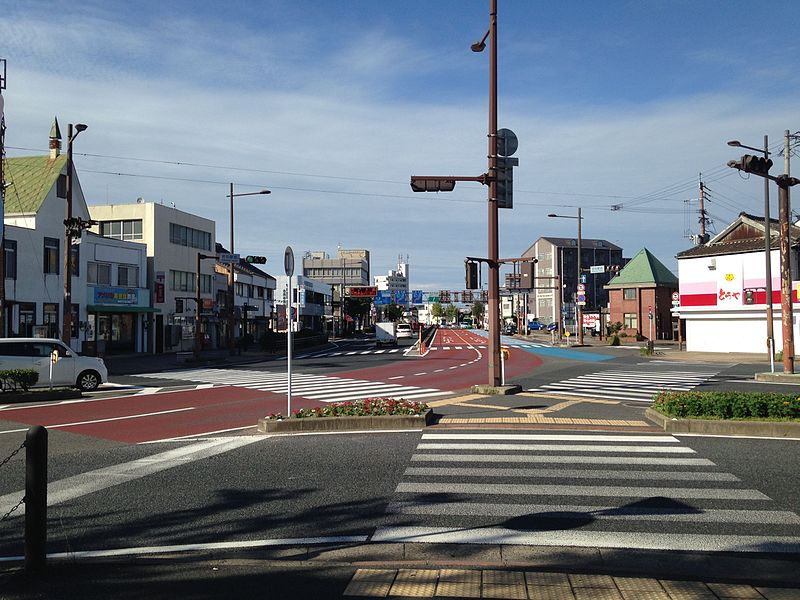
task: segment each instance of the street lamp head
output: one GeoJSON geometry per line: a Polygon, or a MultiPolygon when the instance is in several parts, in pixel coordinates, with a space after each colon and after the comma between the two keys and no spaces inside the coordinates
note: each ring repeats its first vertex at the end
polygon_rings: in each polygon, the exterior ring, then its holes
{"type": "Polygon", "coordinates": [[[88,127],[87,125],[82,123],[79,123],[75,125],[75,128],[78,133],[79,133],[87,129],[88,127]]]}
{"type": "Polygon", "coordinates": [[[727,145],[734,147],[741,147],[741,145],[740,141],[736,140],[732,140],[727,142],[727,145]]]}
{"type": "Polygon", "coordinates": [[[483,51],[484,50],[486,46],[484,41],[479,41],[481,42],[476,42],[471,45],[471,50],[474,52],[478,53],[483,51]]]}
{"type": "Polygon", "coordinates": [[[258,194],[271,194],[271,190],[265,189],[263,189],[259,191],[258,194]]]}
{"type": "Polygon", "coordinates": [[[548,217],[557,217],[560,216],[554,213],[551,213],[546,216],[548,217]]]}

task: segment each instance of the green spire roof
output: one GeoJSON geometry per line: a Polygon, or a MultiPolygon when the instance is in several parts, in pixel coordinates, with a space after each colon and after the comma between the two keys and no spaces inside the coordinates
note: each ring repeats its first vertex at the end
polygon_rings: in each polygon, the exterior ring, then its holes
{"type": "Polygon", "coordinates": [[[49,137],[52,139],[56,139],[61,140],[62,138],[60,130],[56,116],[54,119],[51,129],[49,137]]]}
{"type": "Polygon", "coordinates": [[[678,286],[678,278],[647,249],[643,248],[637,255],[628,262],[618,275],[609,281],[608,286],[640,286],[644,285],[653,286],[678,286]]]}
{"type": "Polygon", "coordinates": [[[67,155],[61,155],[53,159],[46,155],[38,156],[7,158],[4,162],[4,173],[7,186],[4,196],[6,214],[21,213],[36,213],[64,168],[67,160],[67,155]]]}

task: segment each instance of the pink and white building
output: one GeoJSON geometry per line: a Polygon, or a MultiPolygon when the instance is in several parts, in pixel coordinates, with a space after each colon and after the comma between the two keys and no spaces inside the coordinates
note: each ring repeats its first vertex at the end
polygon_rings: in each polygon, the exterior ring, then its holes
{"type": "MultiPolygon", "coordinates": [[[[686,347],[688,351],[756,353],[767,352],[766,298],[766,266],[764,218],[741,213],[736,220],[707,243],[679,253],[678,260],[680,305],[672,310],[685,324],[686,347]]],[[[782,347],[781,300],[778,222],[770,219],[770,245],[774,348],[778,352],[782,347]]],[[[791,226],[791,264],[794,340],[800,340],[798,327],[798,291],[797,256],[800,227],[791,226]]]]}

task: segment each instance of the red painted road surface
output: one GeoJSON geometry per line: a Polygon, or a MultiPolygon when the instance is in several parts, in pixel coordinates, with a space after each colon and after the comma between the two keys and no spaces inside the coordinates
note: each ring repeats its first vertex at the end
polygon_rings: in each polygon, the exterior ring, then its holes
{"type": "MultiPolygon", "coordinates": [[[[240,387],[221,387],[138,395],[43,405],[32,407],[12,407],[0,411],[0,420],[15,422],[24,426],[39,425],[68,432],[127,443],[138,443],[189,436],[207,435],[237,429],[254,428],[259,418],[272,414],[286,414],[287,402],[285,395],[240,387]]],[[[428,353],[421,358],[400,360],[383,366],[336,373],[330,376],[342,377],[436,389],[455,392],[465,390],[475,384],[487,384],[489,380],[487,353],[487,339],[468,330],[439,330],[428,353]]],[[[521,349],[510,348],[511,356],[505,364],[506,381],[542,365],[540,358],[521,349]]],[[[292,409],[317,407],[322,403],[294,396],[292,402],[292,409]]]]}

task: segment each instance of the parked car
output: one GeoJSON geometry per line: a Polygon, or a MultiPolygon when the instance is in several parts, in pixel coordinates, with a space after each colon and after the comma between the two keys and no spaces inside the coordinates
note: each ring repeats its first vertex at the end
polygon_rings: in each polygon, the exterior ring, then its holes
{"type": "Polygon", "coordinates": [[[509,322],[504,325],[503,329],[503,333],[506,335],[515,335],[517,332],[517,326],[513,322],[509,322]]]}
{"type": "Polygon", "coordinates": [[[51,359],[57,352],[57,361],[52,364],[52,385],[76,387],[83,391],[91,391],[107,381],[107,369],[103,360],[99,358],[79,355],[57,339],[45,338],[0,338],[0,370],[25,369],[32,369],[38,372],[39,377],[36,386],[50,386],[51,359]]]}
{"type": "Polygon", "coordinates": [[[551,322],[551,323],[547,325],[547,331],[557,331],[559,330],[559,326],[557,322],[551,322]]]}
{"type": "Polygon", "coordinates": [[[535,331],[538,330],[542,330],[546,329],[546,325],[538,320],[539,319],[534,319],[528,323],[528,328],[535,331]]]}
{"type": "Polygon", "coordinates": [[[413,333],[411,325],[407,323],[398,323],[396,327],[396,338],[413,338],[413,333]]]}

